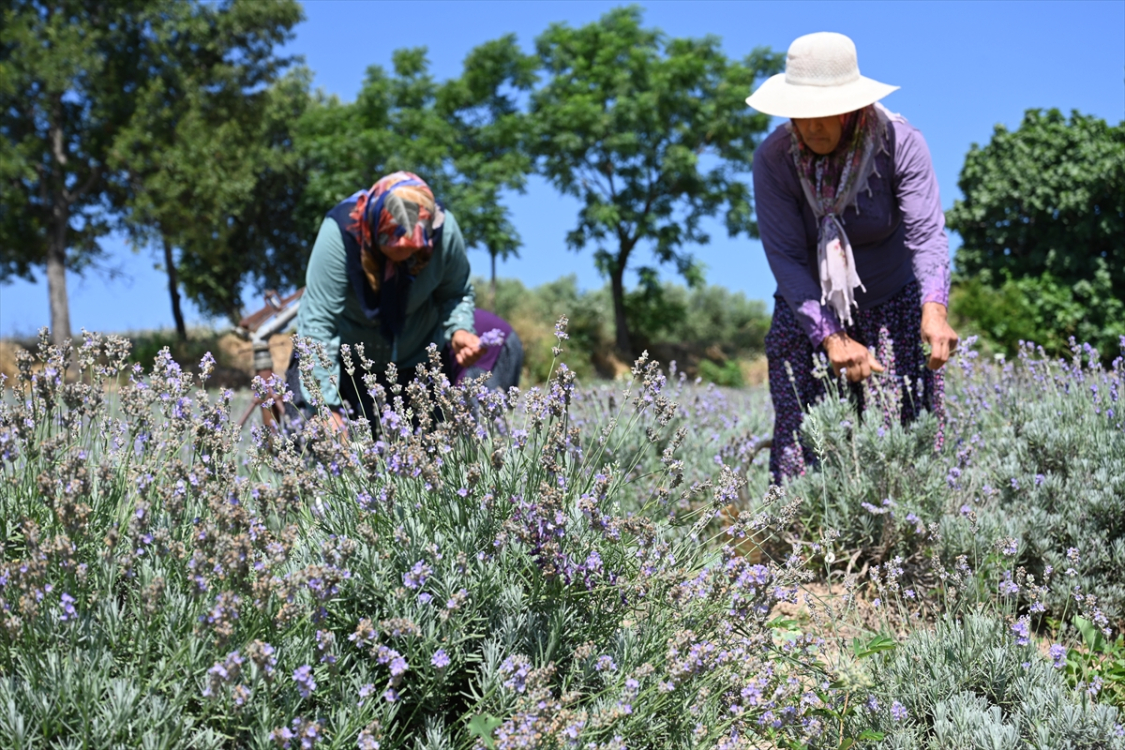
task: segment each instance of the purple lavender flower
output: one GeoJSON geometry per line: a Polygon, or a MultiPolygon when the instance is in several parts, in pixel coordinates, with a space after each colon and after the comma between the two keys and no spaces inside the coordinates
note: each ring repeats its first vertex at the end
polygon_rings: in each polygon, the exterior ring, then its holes
{"type": "Polygon", "coordinates": [[[393,703],[398,701],[399,695],[397,691],[392,688],[388,688],[383,695],[384,700],[389,703],[393,703]]]}
{"type": "Polygon", "coordinates": [[[431,660],[432,665],[437,669],[442,670],[449,666],[451,661],[444,649],[438,649],[434,654],[431,660]]]}
{"type": "Polygon", "coordinates": [[[321,652],[320,661],[322,663],[334,664],[337,660],[336,656],[331,652],[334,650],[335,636],[331,631],[321,630],[317,630],[315,634],[318,652],[321,652]]]}
{"type": "Polygon", "coordinates": [[[63,622],[76,619],[77,613],[73,605],[76,600],[67,593],[64,592],[61,596],[61,602],[62,612],[59,616],[59,620],[63,622]]]}
{"type": "Polygon", "coordinates": [[[501,346],[506,336],[502,330],[494,328],[484,333],[480,337],[480,344],[489,348],[501,346]]]}
{"type": "Polygon", "coordinates": [[[1050,648],[1049,654],[1053,661],[1053,667],[1057,669],[1063,669],[1066,665],[1067,649],[1060,644],[1053,644],[1050,648]]]}
{"type": "Polygon", "coordinates": [[[509,678],[503,683],[505,687],[518,693],[523,693],[526,688],[526,679],[530,673],[530,664],[527,658],[521,655],[515,655],[506,659],[501,665],[499,671],[509,678]]]}
{"type": "Polygon", "coordinates": [[[898,722],[904,721],[908,715],[908,710],[897,700],[892,703],[890,708],[890,712],[893,719],[898,722]]]}
{"type": "Polygon", "coordinates": [[[595,664],[595,668],[597,672],[608,671],[612,672],[617,670],[617,666],[611,656],[607,655],[603,655],[598,658],[595,664]]]}
{"type": "Polygon", "coordinates": [[[270,735],[271,740],[278,746],[286,750],[291,747],[291,741],[297,736],[287,727],[283,727],[278,729],[274,729],[270,735]]]}
{"type": "Polygon", "coordinates": [[[1030,630],[1028,617],[1020,617],[1010,628],[1017,636],[1017,644],[1022,646],[1030,643],[1030,630]]]}
{"type": "Polygon", "coordinates": [[[409,571],[403,574],[403,583],[407,588],[416,589],[422,587],[427,579],[433,572],[432,568],[423,561],[417,561],[409,571]]]}
{"type": "MultiPolygon", "coordinates": [[[[320,737],[321,729],[320,725],[314,721],[310,721],[300,730],[301,746],[302,750],[312,750],[316,742],[320,737]]],[[[299,726],[298,720],[294,720],[294,725],[299,726]]]]}
{"type": "Polygon", "coordinates": [[[267,679],[271,678],[275,670],[277,660],[274,647],[266,642],[255,640],[248,648],[248,654],[257,667],[263,672],[267,679]]]}
{"type": "Polygon", "coordinates": [[[232,699],[236,707],[243,707],[252,697],[252,692],[247,685],[241,684],[235,687],[232,691],[232,699]]]}
{"type": "Polygon", "coordinates": [[[317,685],[313,677],[311,665],[305,664],[295,670],[292,676],[293,681],[297,683],[299,692],[302,698],[308,698],[311,694],[316,689],[317,685]]]}
{"type": "Polygon", "coordinates": [[[374,694],[376,689],[374,684],[370,683],[362,685],[359,691],[359,697],[360,699],[357,703],[357,707],[362,707],[364,704],[367,698],[374,694]]]}

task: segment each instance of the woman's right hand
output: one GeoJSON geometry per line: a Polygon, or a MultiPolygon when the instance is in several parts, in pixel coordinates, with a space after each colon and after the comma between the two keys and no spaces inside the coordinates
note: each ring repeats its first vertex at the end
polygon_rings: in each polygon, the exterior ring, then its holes
{"type": "Polygon", "coordinates": [[[844,370],[847,378],[851,382],[861,382],[867,378],[874,372],[884,373],[884,368],[867,348],[858,342],[852,339],[845,332],[839,332],[830,335],[823,340],[822,344],[837,376],[844,370]]]}

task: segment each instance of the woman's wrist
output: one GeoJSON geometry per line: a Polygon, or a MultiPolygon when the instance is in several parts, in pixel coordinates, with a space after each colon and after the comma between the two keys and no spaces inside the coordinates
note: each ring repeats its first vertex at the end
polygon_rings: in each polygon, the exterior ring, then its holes
{"type": "Polygon", "coordinates": [[[845,330],[840,330],[831,333],[824,337],[821,343],[821,347],[827,352],[831,352],[847,345],[849,338],[845,330]]]}

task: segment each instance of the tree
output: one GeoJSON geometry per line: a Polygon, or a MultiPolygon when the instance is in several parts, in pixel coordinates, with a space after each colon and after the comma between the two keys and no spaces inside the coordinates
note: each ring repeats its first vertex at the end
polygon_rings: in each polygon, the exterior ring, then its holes
{"type": "MultiPolygon", "coordinates": [[[[164,67],[137,93],[138,113],[116,142],[111,164],[121,172],[121,189],[116,196],[122,215],[122,224],[137,246],[152,244],[162,248],[176,328],[181,338],[187,338],[179,298],[180,284],[204,311],[237,319],[243,279],[256,267],[246,247],[231,245],[244,212],[258,213],[260,175],[291,156],[278,150],[270,112],[295,95],[298,106],[306,99],[307,76],[299,72],[281,85],[274,86],[279,73],[291,60],[275,56],[274,46],[286,40],[302,12],[295,2],[259,3],[237,0],[221,7],[204,6],[182,20],[176,34],[162,42],[170,59],[191,60],[191,64],[164,67]]],[[[264,202],[273,221],[284,222],[285,206],[264,202]]]]}
{"type": "Polygon", "coordinates": [[[16,0],[3,9],[0,21],[0,136],[0,280],[16,275],[33,281],[36,268],[46,268],[53,340],[60,343],[71,335],[65,271],[83,272],[104,255],[98,240],[108,232],[121,207],[122,176],[113,156],[120,139],[141,132],[141,121],[152,122],[148,105],[175,102],[190,91],[167,88],[164,99],[144,96],[155,85],[174,85],[182,72],[200,63],[203,69],[252,69],[276,38],[276,32],[238,26],[256,13],[253,2],[202,4],[179,0],[156,3],[126,0],[16,0]],[[222,27],[226,29],[225,48],[207,37],[222,27]],[[225,27],[218,19],[232,20],[225,27]]]}
{"type": "Polygon", "coordinates": [[[1013,349],[1017,336],[1036,340],[1056,351],[1065,348],[1068,335],[1080,336],[1100,345],[1104,357],[1117,352],[1116,332],[1125,333],[1119,314],[1125,304],[1125,121],[1112,128],[1103,120],[1073,112],[1069,121],[1057,110],[1028,110],[1018,130],[1011,132],[999,125],[986,147],[971,146],[958,183],[964,195],[947,213],[947,223],[964,240],[955,257],[961,313],[977,319],[997,344],[1013,349]],[[1019,322],[998,320],[996,311],[1018,312],[1019,322]]]}
{"type": "Polygon", "coordinates": [[[526,147],[526,117],[521,111],[517,93],[529,90],[534,83],[538,60],[520,52],[513,34],[477,46],[465,59],[463,76],[445,84],[438,96],[438,109],[453,125],[458,135],[458,146],[454,162],[461,179],[455,190],[459,208],[468,214],[475,240],[490,253],[490,296],[494,305],[496,294],[496,260],[519,255],[520,237],[508,219],[508,210],[498,198],[502,188],[522,190],[532,166],[526,147]]]}
{"type": "Polygon", "coordinates": [[[429,183],[438,199],[456,214],[469,248],[482,247],[494,258],[517,253],[520,241],[499,194],[505,189],[522,190],[532,163],[522,148],[525,117],[519,110],[517,95],[533,83],[536,61],[520,52],[512,35],[481,45],[467,56],[462,77],[439,84],[429,74],[425,48],[396,50],[393,56],[393,76],[379,66],[370,66],[363,88],[353,104],[344,104],[334,97],[317,100],[299,123],[297,149],[308,171],[299,213],[311,236],[325,212],[335,203],[396,169],[415,172],[429,183]]]}
{"type": "MultiPolygon", "coordinates": [[[[557,189],[582,201],[577,227],[566,236],[569,247],[577,251],[593,244],[598,269],[609,277],[614,305],[617,350],[629,357],[632,351],[625,306],[624,275],[634,251],[640,243],[651,243],[658,262],[672,264],[691,286],[702,282],[702,273],[685,245],[709,242],[700,221],[723,210],[728,233],[756,236],[749,188],[737,175],[750,169],[753,151],[769,124],[769,117],[748,108],[744,101],[756,79],[779,70],[782,58],[762,48],[755,51],[742,63],[730,61],[721,51],[718,38],[669,39],[658,30],[641,28],[641,10],[634,7],[611,10],[599,21],[577,29],[556,23],[537,39],[537,52],[550,78],[531,95],[531,148],[544,175],[557,189]]],[[[659,278],[655,268],[643,267],[637,270],[643,285],[654,286],[659,278]]]]}

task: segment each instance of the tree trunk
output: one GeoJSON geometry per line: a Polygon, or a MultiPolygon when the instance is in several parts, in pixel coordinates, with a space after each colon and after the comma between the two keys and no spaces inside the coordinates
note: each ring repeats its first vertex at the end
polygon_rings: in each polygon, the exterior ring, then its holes
{"type": "Polygon", "coordinates": [[[51,115],[50,129],[51,143],[54,160],[50,174],[50,183],[53,190],[51,217],[51,224],[48,228],[48,242],[46,264],[50,313],[51,339],[54,344],[60,346],[71,336],[66,274],[66,254],[69,224],[70,202],[68,201],[65,177],[68,158],[66,151],[62,123],[62,109],[61,94],[54,98],[51,115]]]}
{"type": "Polygon", "coordinates": [[[618,266],[611,274],[611,286],[614,308],[616,332],[615,347],[619,356],[624,357],[627,364],[632,362],[634,355],[632,349],[625,310],[623,280],[624,264],[618,262],[618,266]]]}
{"type": "Polygon", "coordinates": [[[496,311],[496,253],[490,253],[491,259],[491,272],[490,295],[490,308],[492,312],[496,311]]]}
{"type": "Polygon", "coordinates": [[[181,309],[180,296],[178,289],[178,280],[172,247],[167,238],[163,238],[164,261],[168,276],[168,284],[172,307],[172,311],[175,323],[178,338],[182,341],[187,341],[187,333],[181,309]]]}
{"type": "Polygon", "coordinates": [[[56,198],[53,213],[53,223],[48,242],[46,265],[50,314],[51,337],[52,343],[60,346],[71,337],[66,274],[66,243],[69,220],[69,207],[61,196],[56,198]]]}

